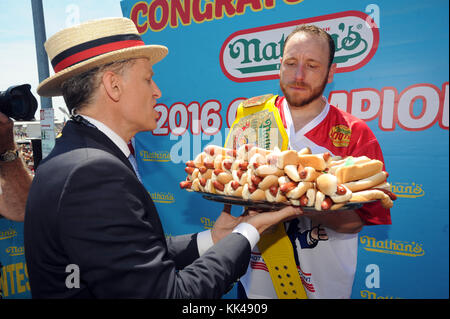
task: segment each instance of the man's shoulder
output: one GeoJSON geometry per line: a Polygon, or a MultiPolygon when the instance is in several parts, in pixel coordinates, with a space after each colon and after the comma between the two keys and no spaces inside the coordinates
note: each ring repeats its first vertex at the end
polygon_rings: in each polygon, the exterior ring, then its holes
{"type": "Polygon", "coordinates": [[[330,104],[329,112],[328,116],[332,118],[333,120],[334,121],[347,124],[350,127],[352,127],[365,130],[370,130],[365,121],[335,106],[330,104]]]}

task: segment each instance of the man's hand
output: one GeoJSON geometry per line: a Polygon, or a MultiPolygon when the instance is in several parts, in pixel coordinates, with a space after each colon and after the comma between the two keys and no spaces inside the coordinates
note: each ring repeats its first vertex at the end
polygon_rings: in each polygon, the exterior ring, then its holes
{"type": "Polygon", "coordinates": [[[10,150],[14,150],[15,148],[14,138],[13,127],[13,121],[5,115],[4,114],[0,112],[0,154],[3,154],[5,151],[10,150]]]}
{"type": "Polygon", "coordinates": [[[303,210],[299,207],[287,206],[277,211],[264,212],[258,213],[260,212],[249,210],[248,215],[243,218],[243,221],[248,223],[254,226],[260,235],[271,227],[276,225],[282,222],[288,221],[303,215],[303,210]]]}
{"type": "Polygon", "coordinates": [[[231,205],[225,204],[223,209],[220,215],[216,221],[211,231],[211,236],[213,240],[214,244],[231,233],[234,228],[240,223],[242,222],[243,216],[235,217],[231,215],[231,205]]]}
{"type": "Polygon", "coordinates": [[[298,207],[288,206],[278,211],[266,212],[260,212],[253,210],[248,210],[238,217],[231,216],[231,205],[225,204],[222,213],[216,221],[211,231],[211,235],[214,243],[216,243],[223,238],[232,232],[232,231],[239,223],[245,222],[250,224],[255,227],[260,235],[270,227],[282,222],[298,217],[303,214],[302,210],[298,207]]]}

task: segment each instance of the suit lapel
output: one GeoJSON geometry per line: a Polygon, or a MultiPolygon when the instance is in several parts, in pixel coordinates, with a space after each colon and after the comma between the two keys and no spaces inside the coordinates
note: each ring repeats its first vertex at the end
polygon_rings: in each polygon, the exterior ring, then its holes
{"type": "Polygon", "coordinates": [[[98,148],[111,154],[119,159],[132,171],[135,176],[136,174],[129,160],[128,159],[115,143],[102,132],[96,128],[72,121],[69,121],[66,125],[65,130],[67,126],[67,128],[75,134],[80,134],[77,136],[85,136],[91,140],[96,145],[87,145],[88,147],[90,146],[98,148]]]}

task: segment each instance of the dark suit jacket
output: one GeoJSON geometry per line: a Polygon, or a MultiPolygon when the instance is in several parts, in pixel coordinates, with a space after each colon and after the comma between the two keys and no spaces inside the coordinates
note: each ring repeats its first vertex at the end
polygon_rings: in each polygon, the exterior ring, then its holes
{"type": "Polygon", "coordinates": [[[232,233],[215,245],[199,258],[195,234],[187,235],[166,239],[157,211],[147,191],[137,178],[128,160],[115,144],[99,130],[70,120],[66,125],[52,152],[40,164],[32,184],[27,204],[24,228],[25,253],[32,298],[220,298],[235,280],[245,273],[250,259],[250,246],[247,239],[240,234],[232,233]],[[67,288],[66,281],[74,283],[75,268],[65,268],[72,264],[78,266],[80,278],[80,288],[67,288]]]}

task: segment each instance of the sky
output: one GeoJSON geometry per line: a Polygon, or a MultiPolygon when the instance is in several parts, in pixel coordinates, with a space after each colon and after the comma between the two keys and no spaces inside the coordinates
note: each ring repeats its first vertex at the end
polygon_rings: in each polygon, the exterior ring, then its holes
{"type": "MultiPolygon", "coordinates": [[[[39,81],[37,63],[31,0],[0,0],[0,91],[4,91],[11,86],[27,83],[31,85],[31,91],[37,99],[39,108],[35,115],[36,119],[39,119],[40,99],[36,92],[39,81]]],[[[122,17],[122,12],[120,6],[120,0],[42,0],[47,39],[63,28],[89,20],[107,17],[122,17]]],[[[64,101],[61,97],[52,98],[53,108],[55,112],[55,119],[63,120],[65,115],[59,108],[63,108],[67,112],[64,101]]],[[[50,75],[54,74],[50,64],[50,75]]]]}

